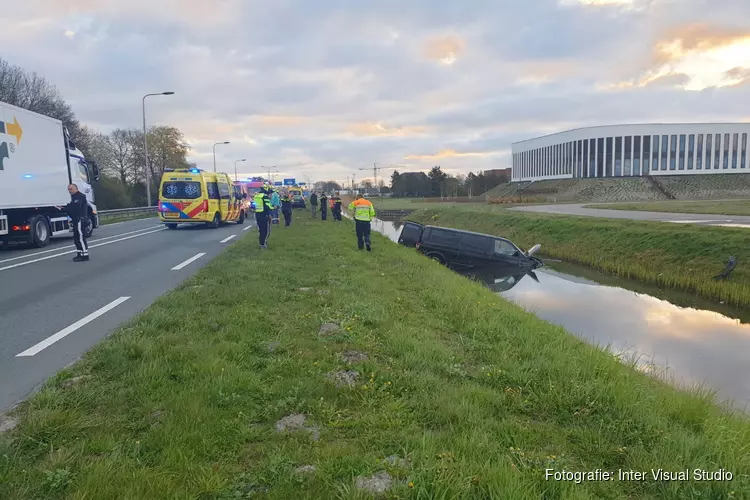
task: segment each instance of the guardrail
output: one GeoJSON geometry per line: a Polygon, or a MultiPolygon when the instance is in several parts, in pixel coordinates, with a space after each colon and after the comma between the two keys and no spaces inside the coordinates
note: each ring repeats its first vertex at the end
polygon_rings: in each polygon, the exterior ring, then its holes
{"type": "Polygon", "coordinates": [[[142,207],[117,209],[98,211],[98,213],[100,220],[108,220],[132,218],[143,216],[154,216],[158,213],[156,205],[152,207],[142,207]]]}

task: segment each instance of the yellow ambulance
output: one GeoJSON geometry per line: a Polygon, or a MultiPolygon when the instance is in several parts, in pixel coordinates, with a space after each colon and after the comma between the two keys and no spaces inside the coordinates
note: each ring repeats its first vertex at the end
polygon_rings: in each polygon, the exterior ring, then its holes
{"type": "Polygon", "coordinates": [[[197,168],[165,170],[160,183],[158,208],[160,221],[172,230],[182,223],[204,223],[217,229],[222,223],[233,222],[243,225],[246,215],[246,196],[240,186],[235,185],[227,173],[208,172],[197,168]]]}

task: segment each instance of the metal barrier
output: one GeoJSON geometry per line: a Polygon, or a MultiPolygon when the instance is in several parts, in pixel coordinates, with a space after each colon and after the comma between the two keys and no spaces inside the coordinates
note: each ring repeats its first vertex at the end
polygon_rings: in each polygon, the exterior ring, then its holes
{"type": "Polygon", "coordinates": [[[158,215],[157,206],[151,207],[142,207],[117,209],[98,211],[99,220],[110,220],[134,218],[146,216],[154,216],[158,215]]]}

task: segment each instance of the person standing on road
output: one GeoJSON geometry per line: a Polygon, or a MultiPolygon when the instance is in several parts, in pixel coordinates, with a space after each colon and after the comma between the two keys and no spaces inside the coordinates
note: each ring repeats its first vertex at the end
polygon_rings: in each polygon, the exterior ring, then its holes
{"type": "Polygon", "coordinates": [[[260,249],[267,248],[267,242],[271,232],[271,226],[273,207],[270,197],[268,195],[268,190],[264,187],[254,196],[254,200],[256,207],[255,215],[259,233],[260,249]]]}
{"type": "Polygon", "coordinates": [[[75,244],[77,251],[77,256],[72,260],[76,262],[89,261],[88,246],[86,239],[86,233],[84,224],[87,222],[88,208],[88,202],[86,196],[80,192],[76,184],[70,184],[67,189],[71,196],[71,200],[63,209],[72,222],[75,244]]]}
{"type": "Polygon", "coordinates": [[[338,190],[333,197],[333,212],[334,220],[341,221],[342,211],[342,201],[340,197],[338,190]]]}
{"type": "Polygon", "coordinates": [[[366,246],[367,251],[371,252],[371,242],[370,238],[371,228],[371,220],[375,217],[376,213],[373,204],[368,200],[364,199],[362,195],[358,194],[353,202],[348,206],[348,210],[353,213],[356,231],[358,247],[360,251],[366,246]]]}
{"type": "Polygon", "coordinates": [[[271,188],[272,195],[271,196],[271,202],[274,208],[273,213],[273,223],[278,224],[280,223],[279,216],[279,209],[281,205],[280,201],[280,197],[277,190],[271,188]]]}
{"type": "Polygon", "coordinates": [[[281,209],[282,213],[285,220],[285,227],[290,227],[292,220],[292,199],[288,192],[286,192],[280,197],[281,209]]]}
{"type": "Polygon", "coordinates": [[[325,221],[327,218],[328,207],[327,202],[328,204],[328,199],[324,191],[321,193],[320,202],[321,220],[325,221]]]}
{"type": "Polygon", "coordinates": [[[312,193],[310,197],[310,202],[312,214],[312,218],[316,218],[317,214],[318,201],[318,197],[316,192],[312,192],[312,193]]]}

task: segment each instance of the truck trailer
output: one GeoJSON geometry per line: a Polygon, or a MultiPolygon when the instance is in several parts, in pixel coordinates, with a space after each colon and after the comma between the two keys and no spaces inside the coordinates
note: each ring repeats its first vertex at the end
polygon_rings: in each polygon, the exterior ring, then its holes
{"type": "Polygon", "coordinates": [[[84,225],[84,232],[88,238],[99,224],[92,183],[99,180],[99,170],[95,162],[88,162],[70,139],[67,130],[61,121],[11,105],[0,102],[0,246],[10,241],[26,242],[38,247],[45,247],[52,237],[72,236],[72,227],[69,219],[62,209],[71,199],[66,189],[69,184],[76,184],[88,201],[88,217],[84,225]]]}

